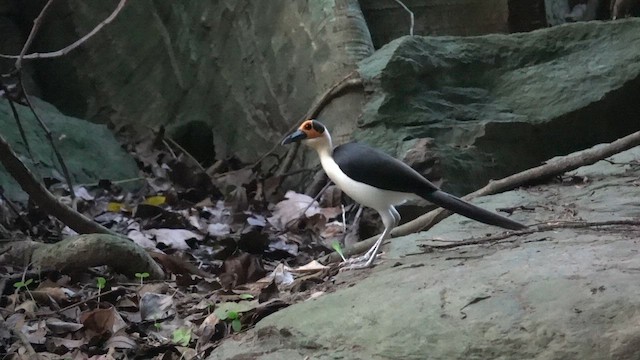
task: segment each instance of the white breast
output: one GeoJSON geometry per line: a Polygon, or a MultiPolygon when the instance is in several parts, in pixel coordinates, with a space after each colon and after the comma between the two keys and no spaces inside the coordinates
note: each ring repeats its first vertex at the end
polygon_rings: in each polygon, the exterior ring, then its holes
{"type": "Polygon", "coordinates": [[[416,199],[420,197],[412,193],[405,193],[379,189],[364,183],[352,179],[347,176],[330,156],[321,156],[321,164],[330,179],[345,193],[355,201],[365,206],[370,207],[380,212],[385,211],[391,206],[401,204],[410,199],[416,199]]]}

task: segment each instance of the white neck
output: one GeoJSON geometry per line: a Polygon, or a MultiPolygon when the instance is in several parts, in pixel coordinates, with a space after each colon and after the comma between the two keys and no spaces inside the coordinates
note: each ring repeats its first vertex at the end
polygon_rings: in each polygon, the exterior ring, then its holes
{"type": "Polygon", "coordinates": [[[317,152],[320,159],[321,163],[328,159],[332,159],[333,148],[331,136],[327,130],[324,130],[323,136],[303,141],[306,145],[312,148],[317,152]]]}

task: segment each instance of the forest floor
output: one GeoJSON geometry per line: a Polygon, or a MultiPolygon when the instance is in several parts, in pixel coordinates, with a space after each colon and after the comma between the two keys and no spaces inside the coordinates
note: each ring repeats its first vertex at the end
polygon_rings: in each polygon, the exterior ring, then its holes
{"type": "MultiPolygon", "coordinates": [[[[138,161],[142,174],[138,186],[128,187],[107,181],[75,188],[77,211],[130,240],[107,234],[79,235],[35,207],[3,202],[2,238],[7,240],[0,255],[0,298],[0,351],[12,358],[73,359],[155,358],[159,359],[244,358],[419,358],[429,352],[435,359],[493,353],[494,349],[477,347],[479,333],[506,349],[524,349],[532,354],[538,349],[525,334],[498,341],[502,333],[524,326],[532,333],[546,327],[564,338],[553,348],[585,350],[576,339],[580,332],[556,326],[561,320],[577,329],[584,323],[568,317],[566,310],[598,317],[636,289],[617,291],[635,267],[629,241],[636,239],[638,175],[640,151],[632,150],[540,185],[479,199],[478,204],[494,210],[511,206],[515,219],[531,224],[565,223],[565,227],[514,234],[452,216],[429,231],[392,240],[374,269],[340,272],[337,263],[324,265],[314,261],[356,239],[375,234],[376,220],[353,205],[343,207],[340,191],[330,186],[317,201],[306,195],[281,189],[282,178],[231,165],[210,177],[189,158],[177,154],[155,139],[131,140],[128,149],[138,161]],[[608,262],[620,262],[619,277],[601,268],[608,262]],[[464,327],[455,347],[445,341],[464,327]],[[568,300],[561,295],[569,289],[578,293],[568,300]],[[607,293],[595,302],[593,294],[607,293]],[[548,296],[542,301],[531,294],[548,296]]],[[[69,192],[60,184],[49,187],[61,200],[72,203],[69,192]]],[[[628,303],[629,320],[636,305],[628,303]]],[[[617,319],[617,326],[628,324],[617,319]]]]}

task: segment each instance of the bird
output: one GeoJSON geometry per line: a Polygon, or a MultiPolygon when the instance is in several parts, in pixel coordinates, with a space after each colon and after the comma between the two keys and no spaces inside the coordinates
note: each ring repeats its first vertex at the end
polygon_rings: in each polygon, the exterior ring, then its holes
{"type": "Polygon", "coordinates": [[[333,148],[332,140],[329,131],[322,123],[314,119],[303,121],[299,128],[282,139],[282,145],[300,142],[316,151],[323,169],[331,181],[346,194],[355,201],[378,212],[384,226],[384,230],[373,246],[362,256],[349,261],[349,269],[364,268],[372,266],[382,242],[390,237],[392,229],[398,225],[401,218],[395,207],[409,200],[421,198],[453,212],[480,222],[512,230],[525,229],[525,225],[490,211],[483,209],[441,190],[415,170],[408,165],[382,151],[358,142],[347,143],[333,148]]]}

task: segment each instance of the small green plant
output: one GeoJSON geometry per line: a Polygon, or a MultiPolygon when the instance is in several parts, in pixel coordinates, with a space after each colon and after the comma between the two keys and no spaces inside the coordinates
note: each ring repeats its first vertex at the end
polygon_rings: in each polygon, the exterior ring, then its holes
{"type": "Polygon", "coordinates": [[[237,312],[232,310],[227,310],[220,318],[219,316],[220,320],[225,321],[231,321],[231,325],[232,329],[236,332],[239,332],[242,328],[242,326],[240,318],[240,313],[237,312]]]}
{"type": "Polygon", "coordinates": [[[250,300],[254,299],[254,296],[250,294],[240,294],[239,297],[240,299],[245,300],[250,300]]]}
{"type": "Polygon", "coordinates": [[[230,311],[228,312],[228,316],[227,318],[232,321],[231,322],[232,329],[236,332],[240,332],[242,328],[242,326],[239,313],[238,313],[234,311],[230,311]]]}
{"type": "Polygon", "coordinates": [[[96,285],[98,289],[98,303],[102,302],[100,300],[101,289],[102,290],[106,285],[106,279],[103,277],[98,277],[96,280],[96,285]]]}
{"type": "Polygon", "coordinates": [[[343,251],[340,244],[337,240],[334,240],[332,243],[332,247],[340,256],[345,263],[347,260],[344,255],[343,251]]]}
{"type": "Polygon", "coordinates": [[[18,292],[22,290],[23,289],[26,291],[34,302],[35,304],[35,298],[34,300],[33,296],[29,290],[28,287],[33,281],[33,279],[25,279],[27,280],[20,281],[13,284],[13,285],[16,289],[16,292],[18,292]]]}
{"type": "Polygon", "coordinates": [[[191,338],[191,331],[187,328],[179,328],[174,331],[172,335],[172,339],[174,343],[185,347],[189,345],[191,338]]]}
{"type": "Polygon", "coordinates": [[[143,273],[138,272],[134,274],[136,278],[139,278],[140,280],[140,284],[143,285],[144,283],[144,279],[150,276],[151,275],[147,272],[141,272],[143,273]]]}
{"type": "Polygon", "coordinates": [[[154,325],[153,325],[157,331],[161,330],[162,326],[163,325],[156,320],[154,320],[154,325]]]}
{"type": "Polygon", "coordinates": [[[254,308],[254,306],[251,302],[243,301],[238,303],[234,302],[227,302],[219,304],[214,312],[215,315],[222,321],[230,322],[232,329],[236,332],[240,332],[243,326],[240,319],[242,314],[254,308]]]}
{"type": "Polygon", "coordinates": [[[25,290],[29,290],[27,288],[33,281],[33,279],[28,279],[24,281],[20,281],[13,284],[17,291],[19,291],[24,288],[25,290]]]}

